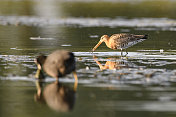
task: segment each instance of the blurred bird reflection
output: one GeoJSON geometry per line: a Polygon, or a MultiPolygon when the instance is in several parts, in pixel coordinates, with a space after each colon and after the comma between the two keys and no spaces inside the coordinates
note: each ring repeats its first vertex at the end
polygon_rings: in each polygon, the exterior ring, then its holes
{"type": "MultiPolygon", "coordinates": [[[[34,96],[35,101],[43,103],[45,103],[53,110],[57,112],[67,112],[72,110],[74,106],[75,102],[76,91],[77,87],[77,82],[74,83],[74,87],[72,88],[65,85],[57,81],[56,81],[45,86],[44,85],[45,83],[41,81],[40,80],[36,80],[36,84],[37,92],[34,96]]],[[[40,76],[41,79],[42,75],[42,73],[40,76]]]]}

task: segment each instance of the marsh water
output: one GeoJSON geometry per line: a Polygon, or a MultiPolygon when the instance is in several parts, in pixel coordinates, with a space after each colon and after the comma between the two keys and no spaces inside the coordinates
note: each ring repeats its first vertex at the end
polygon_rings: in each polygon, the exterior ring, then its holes
{"type": "Polygon", "coordinates": [[[122,0],[118,1],[112,0],[86,0],[70,0],[66,1],[58,0],[1,0],[0,3],[0,117],[67,117],[95,117],[134,117],[138,116],[149,117],[171,117],[176,115],[176,31],[176,1],[154,0],[122,0]],[[34,60],[40,54],[48,54],[57,49],[65,49],[74,52],[77,64],[78,86],[76,87],[72,73],[59,79],[59,84],[55,83],[55,79],[46,75],[45,79],[42,83],[42,94],[44,98],[37,97],[38,80],[34,77],[37,70],[34,60]],[[107,48],[105,44],[101,44],[94,53],[89,52],[96,45],[102,35],[106,34],[110,36],[115,33],[123,33],[146,34],[150,35],[148,39],[127,49],[129,55],[125,56],[121,56],[120,52],[107,48]],[[63,110],[68,104],[60,101],[61,107],[56,106],[57,101],[49,103],[46,97],[51,95],[55,101],[54,96],[63,96],[61,95],[54,95],[55,90],[59,90],[62,95],[66,94],[71,105],[70,109],[63,110]],[[45,89],[50,90],[48,95],[45,89]]]}

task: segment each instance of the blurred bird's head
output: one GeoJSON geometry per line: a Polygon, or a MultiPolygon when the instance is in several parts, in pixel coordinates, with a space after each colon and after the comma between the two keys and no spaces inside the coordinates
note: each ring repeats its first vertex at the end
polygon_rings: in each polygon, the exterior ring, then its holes
{"type": "Polygon", "coordinates": [[[40,70],[41,68],[41,67],[44,63],[47,57],[48,56],[42,55],[41,55],[37,57],[34,61],[36,65],[37,65],[40,70]]]}

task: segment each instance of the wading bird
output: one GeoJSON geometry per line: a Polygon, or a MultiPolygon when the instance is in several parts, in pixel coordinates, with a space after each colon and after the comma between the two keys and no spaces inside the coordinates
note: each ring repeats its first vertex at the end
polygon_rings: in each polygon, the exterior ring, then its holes
{"type": "Polygon", "coordinates": [[[41,70],[42,69],[49,75],[52,77],[56,78],[58,81],[58,78],[66,75],[72,72],[73,72],[75,80],[75,81],[79,80],[77,79],[76,68],[76,64],[75,60],[74,55],[73,53],[65,50],[57,50],[55,51],[49,55],[47,56],[44,55],[38,56],[36,60],[35,61],[36,65],[37,63],[38,70],[36,74],[36,78],[38,78],[41,70]]]}
{"type": "MultiPolygon", "coordinates": [[[[105,42],[106,46],[109,48],[114,49],[112,50],[120,49],[121,51],[121,56],[122,54],[123,49],[127,50],[125,49],[129,47],[130,47],[138,43],[143,41],[143,40],[147,39],[148,35],[138,35],[132,34],[122,33],[120,34],[114,34],[110,37],[107,35],[103,35],[98,43],[92,50],[93,51],[95,51],[98,46],[103,42],[105,42]]],[[[126,55],[128,54],[126,50],[126,55]]]]}

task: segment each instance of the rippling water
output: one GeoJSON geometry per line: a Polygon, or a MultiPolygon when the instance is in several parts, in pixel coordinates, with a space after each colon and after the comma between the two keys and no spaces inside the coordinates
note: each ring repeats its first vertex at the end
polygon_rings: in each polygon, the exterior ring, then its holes
{"type": "Polygon", "coordinates": [[[118,116],[157,116],[161,117],[170,116],[176,116],[175,102],[176,98],[175,94],[176,78],[176,52],[175,30],[176,25],[175,8],[176,2],[171,0],[170,1],[136,0],[131,1],[127,0],[114,1],[114,0],[109,1],[105,0],[100,1],[94,0],[83,1],[81,0],[72,0],[62,1],[54,0],[36,1],[32,0],[24,1],[26,0],[4,1],[0,1],[0,94],[0,112],[2,116],[35,116],[39,117],[42,116],[79,116],[102,116],[100,117],[111,116],[113,117],[118,116]],[[34,76],[37,70],[34,60],[38,55],[43,54],[47,55],[57,49],[66,49],[73,52],[76,56],[78,81],[78,87],[75,82],[72,73],[60,79],[58,84],[54,79],[47,75],[43,82],[38,82],[34,76]],[[146,34],[150,35],[148,39],[127,49],[128,55],[122,57],[119,50],[115,51],[107,48],[105,44],[101,44],[93,54],[91,50],[97,43],[102,35],[106,34],[110,36],[115,33],[123,33],[146,34]],[[53,102],[54,98],[58,101],[53,102]],[[68,108],[70,105],[70,112],[68,108]]]}
{"type": "MultiPolygon", "coordinates": [[[[112,27],[149,27],[153,27],[153,28],[146,28],[147,31],[147,29],[150,30],[148,29],[154,30],[154,28],[160,28],[164,30],[168,30],[175,31],[176,21],[176,20],[172,19],[162,18],[136,18],[132,19],[118,18],[114,19],[106,18],[73,18],[57,18],[55,19],[51,18],[37,17],[19,16],[2,16],[0,17],[1,23],[0,21],[1,25],[5,25],[9,24],[14,25],[22,25],[33,26],[37,26],[56,25],[77,25],[83,27],[101,27],[105,26],[112,27]]],[[[145,28],[141,28],[144,29],[145,29],[145,28]]]]}

